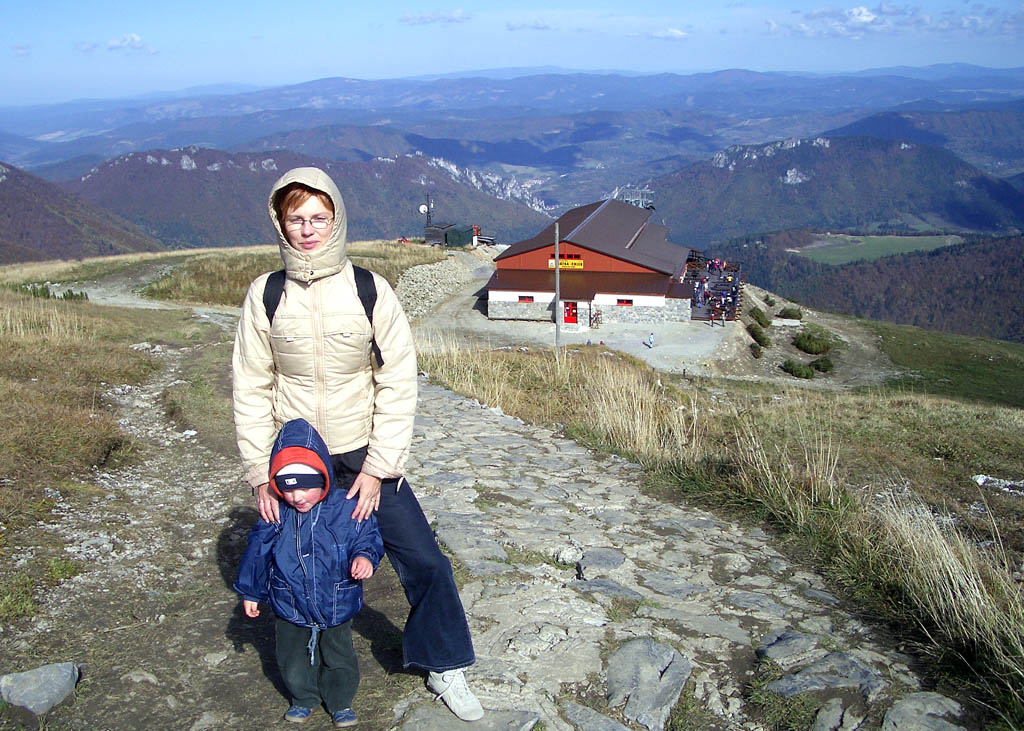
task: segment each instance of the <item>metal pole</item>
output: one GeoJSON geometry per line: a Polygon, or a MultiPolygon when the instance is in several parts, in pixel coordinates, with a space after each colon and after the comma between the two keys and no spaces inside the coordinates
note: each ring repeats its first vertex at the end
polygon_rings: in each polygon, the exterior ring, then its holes
{"type": "Polygon", "coordinates": [[[560,299],[560,270],[559,247],[559,224],[556,220],[555,225],[554,260],[555,268],[555,300],[554,304],[555,312],[555,342],[556,356],[557,358],[560,346],[560,330],[563,319],[563,314],[560,299]]]}

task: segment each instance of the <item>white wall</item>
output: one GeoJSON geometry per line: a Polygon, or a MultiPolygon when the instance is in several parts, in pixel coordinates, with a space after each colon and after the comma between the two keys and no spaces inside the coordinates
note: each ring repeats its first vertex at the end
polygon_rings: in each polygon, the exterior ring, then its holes
{"type": "Polygon", "coordinates": [[[626,293],[616,294],[596,293],[593,301],[595,305],[610,306],[617,306],[617,299],[631,299],[633,302],[633,306],[649,306],[660,307],[665,305],[665,296],[650,296],[634,295],[626,293]]]}
{"type": "Polygon", "coordinates": [[[488,290],[488,300],[498,302],[518,302],[520,296],[534,296],[534,303],[551,303],[554,299],[554,293],[550,292],[510,291],[502,291],[488,290]]]}

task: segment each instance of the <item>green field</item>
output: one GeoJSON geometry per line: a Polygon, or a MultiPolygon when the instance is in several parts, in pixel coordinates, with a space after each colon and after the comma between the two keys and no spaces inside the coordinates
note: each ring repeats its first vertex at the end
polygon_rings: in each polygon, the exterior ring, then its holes
{"type": "Polygon", "coordinates": [[[961,237],[953,235],[923,236],[854,236],[842,234],[823,235],[815,248],[800,249],[797,253],[819,263],[829,265],[840,265],[859,260],[868,260],[915,251],[928,251],[962,242],[961,237]]]}

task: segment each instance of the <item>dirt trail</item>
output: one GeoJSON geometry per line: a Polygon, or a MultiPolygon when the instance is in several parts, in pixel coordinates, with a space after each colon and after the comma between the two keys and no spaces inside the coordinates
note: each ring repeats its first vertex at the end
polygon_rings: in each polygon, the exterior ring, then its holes
{"type": "MultiPolygon", "coordinates": [[[[166,389],[181,383],[182,369],[195,348],[154,347],[152,351],[165,367],[143,387],[113,386],[105,395],[142,452],[135,465],[110,471],[96,470],[85,488],[68,494],[52,491],[57,504],[51,520],[9,538],[15,565],[59,558],[79,560],[87,570],[38,598],[35,618],[0,628],[0,672],[20,671],[52,662],[73,661],[84,667],[75,696],[48,714],[46,729],[171,729],[240,728],[279,719],[283,704],[273,660],[273,629],[267,613],[257,622],[242,617],[232,586],[237,562],[256,514],[249,491],[238,481],[239,463],[234,451],[218,451],[200,435],[184,432],[167,417],[160,398],[166,389]]],[[[415,686],[419,678],[401,675],[399,630],[380,610],[384,610],[401,625],[407,607],[396,578],[386,563],[367,590],[369,608],[355,628],[359,656],[378,660],[364,663],[364,686],[392,687],[403,680],[415,686]]],[[[137,296],[139,285],[167,268],[152,265],[97,282],[79,283],[93,302],[147,308],[164,305],[137,296]]],[[[227,308],[193,308],[197,315],[233,332],[236,316],[227,308]]],[[[366,704],[368,727],[383,727],[390,717],[390,704],[366,704]]],[[[26,718],[15,709],[0,717],[0,728],[19,728],[26,718]]]]}

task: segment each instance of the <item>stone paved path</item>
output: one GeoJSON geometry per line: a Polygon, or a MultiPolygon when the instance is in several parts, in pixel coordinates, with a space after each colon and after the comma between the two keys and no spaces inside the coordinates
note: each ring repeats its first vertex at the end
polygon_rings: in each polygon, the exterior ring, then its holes
{"type": "MultiPolygon", "coordinates": [[[[801,690],[819,691],[821,701],[831,697],[815,728],[877,728],[885,712],[896,699],[918,703],[917,721],[940,721],[927,715],[934,694],[912,693],[921,686],[906,657],[893,650],[893,641],[839,608],[820,578],[785,559],[762,530],[745,528],[701,510],[666,505],[640,494],[640,467],[615,457],[598,456],[544,428],[529,425],[421,381],[420,403],[408,475],[443,544],[469,573],[462,591],[479,659],[467,674],[489,714],[476,728],[528,729],[539,719],[550,729],[614,729],[625,719],[659,729],[679,690],[663,686],[672,660],[683,683],[692,676],[696,703],[708,712],[700,728],[757,728],[744,697],[759,652],[774,659],[787,674],[774,689],[784,695],[801,690]],[[634,640],[651,640],[668,653],[662,663],[615,651],[634,640]],[[627,705],[611,708],[604,702],[609,694],[627,705]]],[[[396,708],[402,730],[462,727],[440,708],[402,702],[396,708]]],[[[891,728],[919,728],[905,723],[891,728]]]]}

